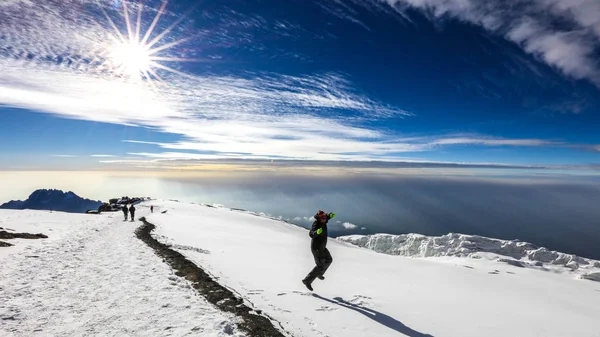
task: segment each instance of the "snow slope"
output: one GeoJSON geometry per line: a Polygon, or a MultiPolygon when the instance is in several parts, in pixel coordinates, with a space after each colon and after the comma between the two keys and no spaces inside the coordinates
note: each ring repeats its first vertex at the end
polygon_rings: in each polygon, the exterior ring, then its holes
{"type": "Polygon", "coordinates": [[[0,230],[4,230],[8,232],[22,232],[35,234],[40,233],[47,235],[48,239],[39,240],[23,239],[0,239],[2,241],[13,244],[15,246],[0,248],[0,260],[8,255],[20,252],[27,247],[39,247],[61,239],[77,228],[72,225],[77,223],[77,226],[87,226],[91,220],[98,220],[89,215],[68,213],[49,211],[36,211],[8,210],[0,209],[0,230]]]}
{"type": "Polygon", "coordinates": [[[353,235],[338,237],[337,240],[350,243],[382,253],[393,255],[420,257],[454,256],[476,258],[491,258],[518,266],[570,273],[583,277],[600,272],[600,261],[585,258],[575,255],[558,252],[526,242],[515,240],[503,240],[474,235],[469,235],[450,233],[446,235],[435,237],[411,233],[399,235],[384,234],[364,235],[353,235]]]}
{"type": "Polygon", "coordinates": [[[221,283],[241,294],[248,302],[276,319],[294,336],[462,336],[600,336],[600,329],[597,324],[600,313],[600,284],[562,274],[523,268],[484,259],[467,259],[459,257],[441,257],[422,259],[386,255],[331,239],[328,246],[335,260],[323,281],[315,280],[315,293],[308,292],[300,281],[314,265],[309,249],[310,239],[306,230],[286,223],[224,208],[212,208],[199,205],[152,201],[165,212],[148,215],[148,221],[157,226],[155,238],[172,245],[184,255],[210,272],[221,283]]]}
{"type": "MultiPolygon", "coordinates": [[[[194,292],[186,281],[174,275],[170,269],[152,250],[134,236],[134,231],[141,222],[124,222],[121,213],[110,213],[99,215],[84,215],[42,211],[14,211],[0,210],[0,227],[12,229],[18,232],[41,232],[48,235],[49,239],[31,240],[5,240],[16,245],[0,250],[0,336],[181,336],[185,335],[206,336],[244,336],[235,330],[235,318],[219,311],[194,292]]],[[[148,210],[138,206],[138,212],[141,216],[148,210]]]]}

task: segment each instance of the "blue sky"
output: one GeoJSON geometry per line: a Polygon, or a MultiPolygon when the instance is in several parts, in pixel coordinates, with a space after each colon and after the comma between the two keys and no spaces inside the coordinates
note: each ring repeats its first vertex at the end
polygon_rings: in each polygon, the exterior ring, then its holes
{"type": "Polygon", "coordinates": [[[529,165],[600,165],[600,2],[565,0],[458,1],[408,0],[271,0],[145,1],[139,2],[70,0],[57,2],[9,0],[0,4],[0,163],[3,169],[63,169],[78,168],[111,169],[195,167],[196,163],[219,159],[338,161],[370,160],[529,165]],[[155,50],[150,57],[138,44],[155,50]],[[150,31],[144,43],[130,43],[142,39],[150,31]]]}

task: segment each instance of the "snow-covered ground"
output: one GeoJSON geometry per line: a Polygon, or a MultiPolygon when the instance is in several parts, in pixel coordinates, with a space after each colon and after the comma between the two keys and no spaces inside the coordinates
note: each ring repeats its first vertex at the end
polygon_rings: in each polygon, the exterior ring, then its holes
{"type": "MultiPolygon", "coordinates": [[[[327,244],[335,260],[323,281],[315,280],[315,292],[309,292],[300,281],[313,266],[307,230],[290,224],[240,211],[167,201],[153,201],[139,204],[137,214],[157,226],[154,236],[161,241],[167,243],[213,275],[218,281],[243,297],[248,304],[279,321],[287,333],[294,336],[348,336],[600,336],[597,320],[600,315],[600,283],[574,278],[570,273],[551,273],[529,268],[522,268],[493,260],[452,256],[417,258],[387,255],[332,239],[327,244]],[[149,204],[155,205],[155,213],[147,214],[149,204]]],[[[235,324],[236,318],[219,311],[196,294],[186,281],[174,275],[170,268],[133,234],[140,222],[124,222],[121,213],[83,215],[37,211],[0,211],[0,227],[18,232],[44,233],[50,238],[35,240],[5,240],[17,246],[0,249],[0,336],[80,336],[91,335],[114,336],[242,336],[235,324]]]]}
{"type": "Polygon", "coordinates": [[[0,240],[14,245],[0,249],[0,260],[10,254],[18,253],[27,247],[33,247],[45,245],[61,239],[68,233],[74,230],[72,223],[77,223],[79,227],[84,227],[97,220],[89,215],[47,211],[36,211],[6,210],[0,209],[0,229],[10,233],[21,232],[34,234],[41,233],[47,235],[48,239],[41,240],[33,239],[20,239],[0,240]]]}
{"type": "Polygon", "coordinates": [[[310,240],[306,230],[286,223],[223,208],[211,208],[199,205],[170,202],[158,203],[160,211],[148,216],[148,221],[157,226],[155,236],[161,241],[171,244],[184,255],[210,272],[221,283],[241,294],[248,302],[276,319],[294,336],[480,336],[600,336],[600,329],[597,324],[600,313],[600,283],[574,278],[570,275],[523,268],[484,259],[470,259],[458,257],[412,258],[386,255],[334,240],[327,244],[335,260],[323,281],[315,280],[315,293],[308,292],[300,281],[314,265],[309,249],[310,240]]]}
{"type": "Polygon", "coordinates": [[[567,273],[577,277],[600,281],[600,261],[550,250],[530,243],[517,240],[503,240],[474,235],[468,235],[453,233],[441,236],[435,237],[411,233],[399,235],[384,234],[362,235],[353,235],[338,237],[337,240],[354,244],[358,246],[368,248],[381,253],[413,257],[428,257],[451,256],[492,259],[497,261],[511,264],[517,266],[562,273],[567,273]]]}
{"type": "MultiPolygon", "coordinates": [[[[48,235],[48,239],[27,240],[23,239],[3,240],[16,245],[0,249],[0,336],[239,336],[244,336],[235,329],[235,317],[222,313],[196,294],[186,281],[174,275],[168,266],[148,247],[133,234],[140,222],[123,221],[122,213],[107,213],[100,215],[85,215],[43,211],[16,211],[0,210],[0,227],[11,229],[17,232],[42,233],[48,235]]],[[[137,214],[142,215],[148,210],[139,206],[137,214]]]]}

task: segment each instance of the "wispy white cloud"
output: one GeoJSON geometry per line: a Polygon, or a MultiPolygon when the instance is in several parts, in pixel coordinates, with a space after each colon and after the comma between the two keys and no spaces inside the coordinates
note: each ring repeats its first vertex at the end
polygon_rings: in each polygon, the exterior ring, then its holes
{"type": "Polygon", "coordinates": [[[600,144],[596,145],[591,145],[589,148],[590,151],[596,152],[600,152],[600,144]]]}
{"type": "Polygon", "coordinates": [[[465,134],[465,135],[457,134],[459,135],[449,135],[438,137],[427,137],[423,138],[428,145],[435,146],[470,145],[477,146],[498,146],[521,147],[542,147],[565,148],[577,149],[587,151],[597,151],[600,149],[600,145],[596,144],[576,143],[572,143],[564,141],[529,138],[507,138],[465,134]]]}
{"type": "MultiPolygon", "coordinates": [[[[577,149],[587,151],[600,151],[600,145],[594,144],[575,144],[563,141],[522,138],[512,138],[492,137],[474,134],[452,134],[451,135],[393,138],[386,142],[355,142],[347,139],[337,140],[333,139],[327,140],[327,144],[322,144],[320,140],[303,138],[282,140],[263,138],[259,135],[253,136],[253,142],[247,145],[242,142],[235,140],[224,139],[206,144],[191,141],[170,143],[151,142],[132,140],[125,140],[128,142],[155,145],[164,150],[160,152],[147,152],[129,153],[132,155],[151,160],[157,165],[161,163],[174,166],[181,167],[187,161],[191,167],[199,162],[220,159],[235,159],[274,160],[289,162],[299,158],[317,165],[323,165],[322,161],[332,162],[342,166],[341,161],[385,161],[398,164],[407,163],[439,165],[452,164],[464,165],[467,163],[443,163],[399,156],[402,152],[419,152],[434,151],[444,147],[460,146],[507,147],[545,147],[577,149]],[[349,153],[335,152],[348,147],[353,149],[349,153]],[[263,148],[263,144],[268,144],[263,148]],[[257,146],[261,148],[259,152],[257,146]]],[[[499,165],[492,163],[478,163],[482,165],[499,165]]],[[[294,134],[291,130],[290,135],[294,134]]]]}
{"type": "Polygon", "coordinates": [[[0,75],[0,95],[1,103],[57,114],[63,117],[121,124],[151,127],[161,131],[181,135],[186,141],[159,145],[165,149],[241,153],[258,156],[281,156],[309,159],[334,159],[351,157],[342,153],[361,152],[379,155],[390,153],[420,151],[420,147],[407,144],[385,144],[379,143],[388,136],[376,130],[355,126],[357,119],[365,118],[374,119],[407,114],[403,111],[379,104],[349,91],[347,81],[335,75],[311,76],[300,78],[287,76],[258,78],[253,80],[227,77],[174,78],[162,94],[157,95],[142,83],[132,83],[46,69],[32,65],[24,68],[4,59],[2,66],[6,74],[16,74],[9,80],[7,75],[0,75]],[[334,114],[339,108],[355,113],[354,120],[340,119],[334,114]]]}
{"type": "MultiPolygon", "coordinates": [[[[263,158],[338,159],[367,158],[401,152],[422,151],[417,145],[383,143],[389,136],[379,131],[360,126],[361,121],[410,116],[409,112],[371,99],[359,92],[345,76],[335,73],[307,74],[301,77],[269,73],[248,74],[243,77],[162,72],[163,83],[155,82],[153,87],[146,82],[123,79],[103,67],[111,28],[97,22],[99,17],[89,14],[88,20],[74,21],[65,7],[73,0],[69,0],[61,6],[49,4],[11,7],[0,17],[11,21],[0,24],[0,34],[6,34],[7,39],[0,39],[0,49],[9,50],[8,58],[0,55],[0,104],[26,108],[69,118],[144,127],[181,136],[181,141],[168,144],[155,144],[166,150],[211,152],[196,158],[231,156],[263,158]]],[[[173,157],[174,153],[164,153],[161,158],[173,157]]],[[[251,20],[253,26],[261,23],[257,22],[251,20]]]]}
{"type": "MultiPolygon", "coordinates": [[[[600,87],[600,66],[596,53],[600,47],[600,2],[595,0],[445,0],[377,0],[381,3],[387,3],[404,17],[407,6],[418,9],[434,20],[450,17],[473,24],[478,25],[519,45],[527,52],[537,57],[547,64],[558,69],[566,75],[576,79],[585,79],[600,87]]],[[[371,0],[345,0],[357,4],[378,9],[371,0]]]]}
{"type": "Polygon", "coordinates": [[[91,157],[102,158],[106,158],[115,157],[114,155],[102,154],[93,154],[89,156],[91,157]]]}
{"type": "MultiPolygon", "coordinates": [[[[182,73],[161,73],[164,81],[151,84],[144,81],[132,81],[119,77],[104,66],[112,29],[98,21],[98,16],[72,10],[83,6],[69,6],[82,1],[90,6],[104,2],[66,0],[62,2],[3,2],[0,20],[0,104],[26,108],[68,118],[144,127],[181,136],[181,140],[174,142],[146,142],[157,147],[158,153],[143,152],[134,154],[136,158],[104,159],[102,163],[118,163],[136,165],[157,165],[177,161],[197,161],[227,158],[327,160],[407,160],[398,156],[404,153],[430,151],[438,147],[465,144],[487,146],[568,146],[564,143],[534,139],[507,139],[470,135],[400,138],[382,131],[363,126],[363,121],[381,120],[392,117],[410,117],[411,113],[400,108],[384,104],[362,94],[346,76],[336,73],[307,74],[301,77],[269,73],[255,73],[242,76],[197,75],[182,73]]],[[[471,13],[471,0],[464,0],[464,9],[454,1],[446,1],[444,6],[427,0],[411,0],[413,6],[433,9],[438,17],[446,13],[471,13]]],[[[538,26],[524,24],[510,31],[514,40],[530,41],[538,26]]],[[[257,19],[244,23],[253,27],[262,23],[257,19]]],[[[564,67],[582,76],[575,68],[564,67]]],[[[488,25],[493,26],[490,20],[481,20],[488,25]]],[[[91,155],[100,159],[109,155],[91,155]]],[[[546,48],[532,45],[533,50],[546,48]]],[[[188,36],[172,36],[174,40],[188,36]]],[[[133,142],[145,142],[141,140],[127,140],[133,142]]],[[[593,144],[587,150],[594,150],[593,144]]]]}
{"type": "Polygon", "coordinates": [[[317,5],[324,9],[326,11],[342,19],[347,20],[356,24],[368,31],[372,31],[367,25],[357,18],[357,11],[349,6],[345,1],[341,0],[332,0],[329,2],[327,1],[317,2],[317,5]]]}
{"type": "Polygon", "coordinates": [[[526,146],[530,147],[543,146],[559,146],[567,144],[561,142],[538,139],[517,139],[497,138],[477,136],[449,136],[431,140],[428,144],[435,145],[473,145],[496,146],[526,146]]]}
{"type": "MultiPolygon", "coordinates": [[[[98,162],[105,164],[125,164],[132,165],[137,167],[141,167],[151,165],[157,168],[159,167],[156,165],[152,165],[157,163],[157,161],[141,159],[139,158],[137,159],[133,159],[129,158],[127,159],[123,159],[105,160],[101,160],[98,162]]],[[[162,168],[166,167],[163,165],[161,165],[162,168]]]]}
{"type": "Polygon", "coordinates": [[[225,158],[221,155],[204,155],[196,153],[166,153],[138,153],[134,156],[116,159],[109,159],[101,160],[100,163],[109,164],[126,164],[132,167],[183,170],[221,170],[225,169],[236,171],[279,170],[304,170],[329,171],[333,168],[337,172],[358,172],[373,171],[382,172],[387,169],[395,170],[400,169],[431,168],[497,168],[506,169],[517,168],[521,169],[548,168],[548,166],[532,165],[512,165],[488,162],[473,163],[457,162],[446,162],[407,158],[399,158],[369,161],[347,160],[340,160],[336,161],[324,160],[264,159],[252,157],[243,158],[237,157],[225,158]]]}

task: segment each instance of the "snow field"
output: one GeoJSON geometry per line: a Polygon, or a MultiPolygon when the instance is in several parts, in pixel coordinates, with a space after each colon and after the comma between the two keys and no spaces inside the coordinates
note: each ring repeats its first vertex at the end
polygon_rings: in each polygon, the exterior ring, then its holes
{"type": "Polygon", "coordinates": [[[299,282],[314,266],[307,230],[285,223],[223,208],[215,208],[166,201],[158,204],[165,212],[148,215],[147,220],[157,226],[155,237],[160,241],[171,244],[189,259],[211,273],[222,284],[239,293],[256,308],[275,318],[294,336],[399,336],[600,336],[596,321],[600,315],[600,285],[586,280],[576,280],[569,276],[513,266],[483,259],[478,260],[458,257],[412,258],[385,255],[331,239],[327,245],[334,259],[324,281],[315,280],[313,294],[299,282]]]}
{"type": "MultiPolygon", "coordinates": [[[[235,317],[222,313],[196,294],[186,281],[174,274],[145,244],[135,237],[134,230],[142,223],[123,221],[122,213],[110,213],[99,215],[78,215],[54,212],[30,211],[0,212],[1,226],[25,232],[33,229],[47,234],[50,239],[9,241],[19,245],[9,253],[5,253],[0,260],[0,336],[210,336],[244,336],[236,328],[235,317]]],[[[139,216],[146,211],[138,208],[139,216]]]]}

